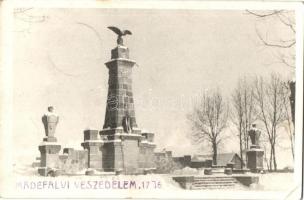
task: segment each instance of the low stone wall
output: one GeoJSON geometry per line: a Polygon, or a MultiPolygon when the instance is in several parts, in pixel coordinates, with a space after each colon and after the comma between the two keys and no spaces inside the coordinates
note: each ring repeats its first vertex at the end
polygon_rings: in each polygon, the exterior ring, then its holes
{"type": "Polygon", "coordinates": [[[71,148],[68,149],[64,149],[64,153],[63,155],[59,155],[60,165],[60,169],[61,169],[63,173],[69,174],[73,174],[78,172],[84,169],[88,168],[88,151],[86,150],[75,150],[71,148]]]}

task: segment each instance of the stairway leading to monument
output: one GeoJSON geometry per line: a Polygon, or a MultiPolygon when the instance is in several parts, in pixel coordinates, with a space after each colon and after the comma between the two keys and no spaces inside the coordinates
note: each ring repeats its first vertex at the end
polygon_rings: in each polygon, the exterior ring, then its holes
{"type": "Polygon", "coordinates": [[[199,177],[194,177],[194,179],[190,188],[190,189],[194,190],[213,189],[230,189],[235,187],[237,183],[237,181],[235,178],[228,176],[201,176],[199,177]]]}

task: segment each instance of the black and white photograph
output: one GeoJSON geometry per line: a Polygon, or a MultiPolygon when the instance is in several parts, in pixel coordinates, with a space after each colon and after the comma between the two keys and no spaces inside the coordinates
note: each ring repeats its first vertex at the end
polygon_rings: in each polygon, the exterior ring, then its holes
{"type": "Polygon", "coordinates": [[[5,198],[97,198],[101,199],[118,198],[188,199],[300,199],[302,187],[303,111],[303,4],[299,2],[272,2],[144,1],[44,1],[16,2],[3,0],[0,4],[1,67],[0,116],[0,197],[5,198]]]}

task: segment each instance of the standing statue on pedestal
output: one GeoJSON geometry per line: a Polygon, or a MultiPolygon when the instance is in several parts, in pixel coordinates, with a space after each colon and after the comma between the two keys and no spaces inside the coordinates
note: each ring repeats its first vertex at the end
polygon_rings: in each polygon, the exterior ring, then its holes
{"type": "Polygon", "coordinates": [[[251,148],[259,148],[259,140],[261,133],[256,127],[256,124],[252,124],[252,128],[249,130],[249,134],[248,132],[251,142],[251,148]]]}
{"type": "Polygon", "coordinates": [[[47,176],[53,173],[55,173],[53,169],[57,169],[60,167],[60,163],[59,154],[61,147],[61,145],[57,143],[57,139],[55,137],[55,132],[57,124],[58,124],[59,118],[54,112],[54,108],[51,106],[48,107],[48,112],[43,115],[42,120],[45,129],[45,133],[46,137],[43,138],[43,143],[39,145],[40,157],[40,166],[38,169],[38,173],[42,176],[47,176]]]}
{"type": "Polygon", "coordinates": [[[247,168],[251,170],[251,172],[259,172],[263,170],[263,159],[264,151],[260,148],[259,144],[259,140],[261,135],[261,131],[256,128],[256,124],[252,124],[252,128],[249,130],[248,134],[250,138],[251,142],[250,148],[248,149],[246,153],[247,155],[247,168]]]}
{"type": "Polygon", "coordinates": [[[127,133],[131,133],[132,131],[132,121],[129,115],[128,114],[124,117],[123,122],[123,127],[125,132],[127,133]]]}
{"type": "Polygon", "coordinates": [[[42,121],[44,125],[46,137],[42,140],[44,141],[51,142],[56,142],[57,140],[54,135],[55,133],[56,127],[58,123],[59,119],[58,115],[54,113],[54,108],[51,106],[48,107],[48,112],[43,115],[42,120],[42,121]]]}

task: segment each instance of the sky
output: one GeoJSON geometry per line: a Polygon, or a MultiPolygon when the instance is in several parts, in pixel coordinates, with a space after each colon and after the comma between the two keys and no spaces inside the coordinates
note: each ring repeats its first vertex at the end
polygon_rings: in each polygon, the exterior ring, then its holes
{"type": "MultiPolygon", "coordinates": [[[[34,161],[35,156],[39,156],[38,146],[44,136],[44,130],[41,118],[49,105],[53,105],[60,118],[55,135],[63,147],[73,147],[81,149],[80,144],[83,140],[83,130],[89,128],[101,130],[104,122],[107,92],[108,71],[104,63],[110,60],[110,52],[116,45],[116,35],[105,27],[114,26],[131,30],[132,36],[125,36],[124,43],[130,50],[130,59],[135,60],[137,64],[133,69],[132,75],[136,117],[139,128],[154,132],[158,152],[164,148],[173,151],[174,156],[208,152],[208,147],[199,148],[191,142],[191,126],[186,117],[192,110],[193,104],[202,92],[219,88],[226,98],[230,98],[231,91],[235,88],[238,78],[242,76],[269,75],[274,71],[289,79],[293,78],[294,70],[276,61],[276,51],[265,47],[257,37],[256,27],[263,31],[270,31],[276,38],[289,37],[290,33],[284,32],[275,20],[262,21],[242,10],[229,11],[213,10],[164,10],[134,9],[59,9],[35,8],[15,16],[13,35],[13,139],[16,146],[14,153],[15,161],[26,158],[27,163],[34,161]]],[[[221,152],[238,152],[237,140],[231,136],[221,147],[221,152]]],[[[289,151],[281,150],[283,162],[278,161],[279,166],[284,166],[291,162],[291,155],[289,151]]],[[[235,134],[232,126],[227,131],[235,134]]]]}

